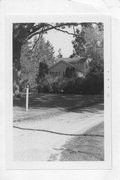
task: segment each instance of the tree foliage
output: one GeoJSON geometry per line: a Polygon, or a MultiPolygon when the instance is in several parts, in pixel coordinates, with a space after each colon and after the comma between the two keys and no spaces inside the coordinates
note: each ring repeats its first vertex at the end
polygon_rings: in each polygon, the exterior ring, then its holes
{"type": "Polygon", "coordinates": [[[53,65],[54,61],[54,48],[49,41],[45,42],[45,40],[42,36],[39,41],[36,43],[34,48],[32,52],[32,59],[36,60],[36,58],[39,62],[44,61],[45,61],[45,63],[49,66],[53,65]]]}
{"type": "Polygon", "coordinates": [[[72,57],[76,56],[80,56],[84,57],[89,60],[89,70],[85,78],[82,82],[81,91],[85,93],[86,94],[93,94],[103,92],[104,84],[104,31],[103,24],[101,23],[90,23],[92,24],[83,25],[81,29],[76,29],[76,32],[77,36],[75,36],[75,37],[72,43],[73,43],[74,52],[73,53],[71,56],[72,57]]]}
{"type": "Polygon", "coordinates": [[[73,67],[67,67],[65,73],[65,77],[68,78],[72,78],[76,76],[75,68],[73,67]]]}
{"type": "Polygon", "coordinates": [[[34,42],[30,41],[22,46],[20,62],[21,66],[21,72],[22,80],[25,82],[29,82],[30,86],[33,87],[36,85],[36,80],[35,82],[36,77],[36,73],[37,75],[39,71],[39,76],[40,74],[43,78],[42,73],[44,69],[42,71],[42,67],[43,69],[45,67],[42,65],[47,64],[48,66],[52,64],[53,64],[54,60],[54,49],[48,40],[46,43],[44,39],[42,36],[36,44],[36,39],[35,37],[33,41],[34,42]],[[31,50],[33,45],[34,44],[35,44],[34,49],[35,50],[31,50]],[[41,73],[40,71],[41,70],[41,73]]]}
{"type": "Polygon", "coordinates": [[[61,50],[61,48],[59,48],[57,58],[62,58],[63,56],[61,50]]]}
{"type": "Polygon", "coordinates": [[[36,80],[39,85],[39,81],[43,81],[45,77],[46,74],[48,74],[48,67],[46,63],[44,62],[40,62],[39,65],[39,72],[38,72],[36,80]]]}
{"type": "Polygon", "coordinates": [[[75,36],[73,41],[72,42],[74,50],[74,55],[80,56],[88,58],[88,57],[92,59],[94,59],[94,55],[99,53],[101,57],[102,60],[103,58],[103,44],[104,46],[103,37],[103,24],[98,23],[98,24],[89,23],[87,26],[84,26],[80,29],[76,29],[76,36],[75,36]]]}

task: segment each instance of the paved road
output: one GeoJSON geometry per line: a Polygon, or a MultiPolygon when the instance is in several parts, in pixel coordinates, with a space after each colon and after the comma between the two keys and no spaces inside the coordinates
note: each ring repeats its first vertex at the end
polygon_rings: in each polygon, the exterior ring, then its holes
{"type": "Polygon", "coordinates": [[[72,138],[74,137],[70,135],[76,134],[80,134],[84,132],[90,128],[101,123],[104,119],[104,117],[103,104],[98,104],[93,106],[85,108],[82,108],[56,116],[51,117],[47,119],[38,120],[38,118],[33,121],[27,120],[18,122],[14,122],[14,126],[17,127],[24,128],[22,129],[14,128],[14,158],[15,160],[36,161],[43,161],[58,160],[60,159],[61,151],[61,147],[68,141],[72,138]],[[39,130],[40,131],[35,131],[35,129],[39,130]],[[34,129],[32,130],[29,129],[34,129]],[[50,131],[48,132],[45,131],[50,131]]]}

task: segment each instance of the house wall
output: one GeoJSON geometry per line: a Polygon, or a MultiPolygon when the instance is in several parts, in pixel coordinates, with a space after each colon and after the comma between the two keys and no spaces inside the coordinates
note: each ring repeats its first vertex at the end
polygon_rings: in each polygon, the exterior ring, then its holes
{"type": "MultiPolygon", "coordinates": [[[[49,74],[53,76],[54,77],[58,76],[63,77],[65,73],[67,67],[72,67],[70,65],[65,63],[62,61],[60,62],[51,68],[49,70],[49,74]]],[[[85,61],[82,65],[82,63],[78,64],[76,64],[79,69],[80,70],[82,71],[77,72],[79,71],[76,72],[78,76],[78,77],[82,77],[85,76],[88,71],[88,66],[85,61]]]]}

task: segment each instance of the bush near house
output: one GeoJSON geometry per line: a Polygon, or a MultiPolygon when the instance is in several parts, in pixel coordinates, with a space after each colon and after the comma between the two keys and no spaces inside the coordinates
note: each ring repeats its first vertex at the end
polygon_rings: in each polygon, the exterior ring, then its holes
{"type": "Polygon", "coordinates": [[[56,93],[73,94],[99,94],[103,93],[104,87],[104,83],[103,78],[95,76],[89,76],[85,78],[60,78],[58,77],[54,78],[47,75],[44,80],[42,80],[39,84],[37,88],[38,89],[38,93],[56,93]]]}
{"type": "Polygon", "coordinates": [[[83,81],[81,86],[81,90],[83,94],[99,94],[103,93],[104,87],[104,82],[102,78],[99,78],[94,76],[90,76],[88,77],[83,81]]]}
{"type": "Polygon", "coordinates": [[[57,77],[55,77],[55,78],[51,76],[46,73],[44,77],[39,79],[38,84],[37,82],[37,87],[38,93],[57,93],[58,88],[59,90],[58,86],[59,82],[59,78],[57,77]]]}
{"type": "Polygon", "coordinates": [[[49,77],[40,83],[38,87],[38,92],[41,93],[56,93],[73,94],[101,94],[103,91],[104,86],[103,81],[100,77],[100,79],[97,77],[92,77],[92,76],[84,79],[82,78],[65,78],[59,79],[61,78],[50,78],[53,80],[49,81],[50,77],[49,77]]]}

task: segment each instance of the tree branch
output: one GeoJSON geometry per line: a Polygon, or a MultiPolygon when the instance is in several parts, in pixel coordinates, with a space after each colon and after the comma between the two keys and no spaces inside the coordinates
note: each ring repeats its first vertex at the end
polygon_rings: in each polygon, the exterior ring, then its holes
{"type": "Polygon", "coordinates": [[[62,32],[66,33],[70,35],[74,35],[74,33],[71,33],[67,31],[61,29],[57,29],[64,26],[76,25],[76,26],[80,24],[81,23],[61,23],[61,24],[54,26],[50,24],[46,24],[46,26],[48,26],[45,30],[45,28],[41,30],[39,30],[30,34],[26,39],[26,41],[30,39],[34,36],[48,31],[54,29],[55,29],[62,32]]]}
{"type": "Polygon", "coordinates": [[[31,52],[32,52],[35,47],[37,43],[40,39],[41,37],[39,33],[39,36],[37,40],[35,42],[32,47],[33,48],[28,51],[31,52]]]}
{"type": "MultiPolygon", "coordinates": [[[[32,52],[35,47],[37,43],[40,39],[42,36],[42,34],[39,34],[38,38],[33,45],[32,50],[31,48],[29,52],[32,52]]],[[[41,29],[44,30],[44,27],[41,29]]]]}
{"type": "Polygon", "coordinates": [[[68,32],[68,31],[60,29],[51,25],[50,25],[52,28],[58,31],[60,31],[66,33],[70,35],[76,36],[76,34],[68,32]]]}
{"type": "Polygon", "coordinates": [[[73,25],[73,30],[75,35],[75,29],[73,25]]]}

